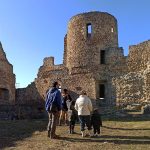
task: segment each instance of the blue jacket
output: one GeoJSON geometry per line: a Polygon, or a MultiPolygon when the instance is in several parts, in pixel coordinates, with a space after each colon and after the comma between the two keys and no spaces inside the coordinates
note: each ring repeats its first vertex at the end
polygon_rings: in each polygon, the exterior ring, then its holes
{"type": "Polygon", "coordinates": [[[62,104],[61,95],[60,91],[56,88],[54,87],[55,88],[51,88],[47,93],[45,101],[45,107],[46,111],[49,111],[49,109],[53,102],[54,103],[55,103],[58,109],[59,112],[61,109],[62,104]]]}

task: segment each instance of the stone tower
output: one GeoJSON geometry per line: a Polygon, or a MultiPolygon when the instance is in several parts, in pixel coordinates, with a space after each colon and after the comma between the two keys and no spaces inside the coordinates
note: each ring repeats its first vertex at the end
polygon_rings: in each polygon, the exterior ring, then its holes
{"type": "Polygon", "coordinates": [[[118,37],[117,20],[111,15],[107,13],[103,12],[87,12],[89,13],[84,13],[73,16],[70,20],[68,24],[68,28],[67,33],[64,38],[64,57],[63,64],[57,65],[54,64],[54,57],[48,57],[44,59],[43,67],[42,65],[39,70],[37,79],[35,81],[36,86],[40,94],[40,95],[44,95],[46,90],[49,86],[51,81],[60,80],[62,89],[66,88],[72,91],[72,95],[77,96],[81,90],[86,90],[88,96],[92,99],[98,99],[102,98],[102,99],[106,105],[111,105],[114,101],[115,94],[113,88],[112,82],[112,78],[123,74],[122,68],[125,66],[125,58],[123,54],[123,49],[118,46],[118,37]]]}
{"type": "Polygon", "coordinates": [[[1,42],[0,43],[0,104],[14,104],[15,100],[15,75],[13,73],[13,67],[8,61],[6,57],[6,55],[3,49],[1,42]]]}
{"type": "Polygon", "coordinates": [[[64,60],[66,68],[68,68],[70,76],[71,74],[70,81],[76,86],[71,90],[82,89],[86,89],[90,97],[94,99],[98,99],[100,98],[104,100],[107,105],[114,103],[115,94],[113,91],[112,78],[119,75],[123,75],[121,74],[126,70],[122,71],[125,66],[125,59],[122,48],[118,47],[118,30],[117,21],[115,17],[105,12],[89,12],[87,13],[83,13],[72,17],[68,23],[68,27],[67,36],[65,36],[65,40],[64,44],[65,44],[64,56],[65,60],[64,60]],[[73,82],[76,81],[76,83],[73,82]]]}
{"type": "Polygon", "coordinates": [[[100,56],[101,50],[105,50],[110,47],[118,47],[118,37],[117,24],[117,20],[111,15],[107,13],[101,12],[88,12],[90,13],[85,13],[77,15],[71,18],[68,25],[67,40],[67,50],[66,65],[70,70],[74,68],[80,67],[84,67],[88,66],[89,68],[100,64],[100,56]]]}

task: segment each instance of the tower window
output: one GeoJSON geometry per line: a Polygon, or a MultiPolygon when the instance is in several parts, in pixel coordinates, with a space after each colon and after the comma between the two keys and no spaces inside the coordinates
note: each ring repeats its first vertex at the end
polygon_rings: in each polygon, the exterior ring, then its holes
{"type": "Polygon", "coordinates": [[[101,50],[100,53],[100,62],[101,64],[105,64],[105,50],[101,50]]]}
{"type": "Polygon", "coordinates": [[[92,31],[92,27],[91,23],[88,23],[87,26],[87,37],[91,37],[92,31]]]}
{"type": "Polygon", "coordinates": [[[112,34],[114,32],[114,28],[112,26],[111,30],[112,34]]]}
{"type": "Polygon", "coordinates": [[[104,99],[105,97],[105,85],[103,84],[99,84],[99,97],[100,99],[104,99]]]}

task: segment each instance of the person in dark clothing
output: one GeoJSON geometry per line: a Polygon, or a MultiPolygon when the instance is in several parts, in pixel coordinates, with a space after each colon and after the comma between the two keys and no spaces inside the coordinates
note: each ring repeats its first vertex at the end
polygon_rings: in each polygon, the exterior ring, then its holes
{"type": "Polygon", "coordinates": [[[63,124],[61,123],[66,123],[64,124],[68,125],[68,109],[66,101],[67,103],[67,101],[71,102],[72,100],[71,96],[68,94],[68,90],[66,89],[64,89],[62,93],[62,108],[59,120],[59,125],[63,124]]]}
{"type": "Polygon", "coordinates": [[[100,137],[100,128],[102,125],[101,115],[100,114],[98,108],[95,108],[92,115],[91,116],[91,125],[93,126],[93,130],[94,136],[98,136],[99,135],[100,137]]]}
{"type": "Polygon", "coordinates": [[[59,85],[58,82],[54,82],[52,86],[53,87],[49,89],[46,95],[45,104],[45,108],[48,113],[49,118],[49,122],[47,127],[48,133],[48,137],[50,137],[52,139],[58,138],[59,137],[55,134],[56,130],[57,122],[59,118],[59,112],[60,112],[62,103],[61,98],[61,94],[59,90],[58,89],[59,85]]]}
{"type": "Polygon", "coordinates": [[[69,132],[70,134],[74,134],[75,133],[74,130],[75,125],[77,118],[78,120],[78,115],[76,110],[75,109],[75,101],[68,102],[67,100],[68,111],[68,115],[69,125],[69,132]]]}

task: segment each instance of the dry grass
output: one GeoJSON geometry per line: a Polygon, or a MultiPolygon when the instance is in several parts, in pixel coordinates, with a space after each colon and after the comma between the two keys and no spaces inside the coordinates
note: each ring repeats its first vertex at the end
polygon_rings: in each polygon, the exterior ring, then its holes
{"type": "Polygon", "coordinates": [[[60,139],[51,140],[47,137],[46,126],[48,121],[40,120],[34,120],[32,121],[22,120],[19,121],[0,121],[0,149],[11,150],[31,150],[29,149],[36,150],[80,150],[84,149],[89,150],[101,150],[99,149],[108,150],[146,150],[150,149],[150,121],[103,121],[102,134],[100,138],[91,138],[87,137],[83,139],[80,134],[80,128],[78,124],[74,130],[78,133],[73,135],[68,134],[68,126],[61,126],[57,128],[57,132],[60,136],[60,139]]]}

